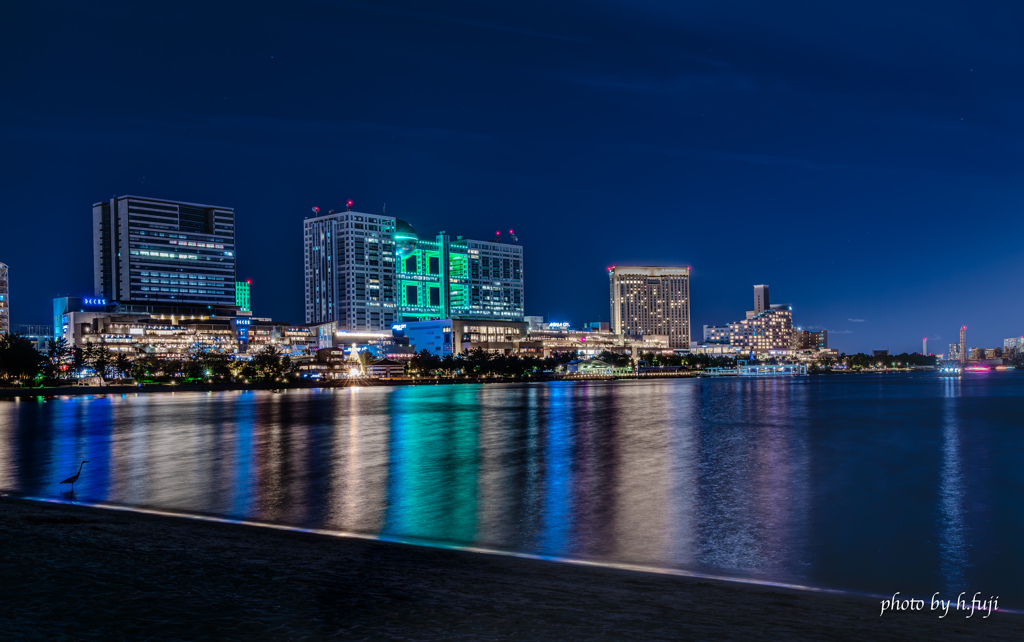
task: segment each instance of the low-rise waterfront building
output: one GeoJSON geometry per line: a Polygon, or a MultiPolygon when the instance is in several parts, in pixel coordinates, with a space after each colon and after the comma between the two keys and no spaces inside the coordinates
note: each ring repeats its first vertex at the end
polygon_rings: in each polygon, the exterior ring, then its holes
{"type": "Polygon", "coordinates": [[[404,374],[405,368],[405,364],[398,361],[387,359],[382,359],[366,365],[366,372],[368,376],[378,378],[391,378],[400,377],[404,374]]]}
{"type": "Polygon", "coordinates": [[[640,353],[671,354],[674,350],[670,347],[671,339],[666,335],[644,335],[616,334],[606,330],[573,330],[557,328],[548,329],[531,332],[529,338],[534,351],[539,356],[546,358],[561,354],[575,352],[582,357],[596,357],[604,352],[632,357],[635,361],[640,353]]]}
{"type": "Polygon", "coordinates": [[[543,358],[574,352],[581,357],[596,357],[604,352],[628,356],[635,360],[640,352],[671,354],[670,337],[663,335],[628,335],[586,330],[571,330],[546,324],[547,328],[530,331],[526,322],[487,320],[448,319],[395,324],[393,331],[397,341],[406,340],[410,353],[417,353],[423,350],[442,357],[480,349],[490,353],[525,354],[543,358]]]}
{"type": "Polygon", "coordinates": [[[615,366],[598,359],[588,359],[586,360],[575,360],[568,362],[565,366],[566,372],[570,374],[609,375],[613,374],[616,370],[615,366]]]}
{"type": "Polygon", "coordinates": [[[461,319],[442,319],[396,324],[393,329],[396,337],[407,338],[409,344],[416,353],[426,349],[429,353],[443,357],[480,348],[488,352],[512,353],[517,352],[536,352],[537,345],[532,345],[528,335],[526,322],[516,321],[461,319]]]}
{"type": "Polygon", "coordinates": [[[176,306],[172,314],[134,311],[132,306],[113,304],[102,298],[63,297],[54,300],[53,339],[66,339],[69,346],[82,347],[93,344],[101,345],[116,353],[129,354],[143,354],[166,358],[176,358],[196,351],[224,353],[242,358],[272,345],[285,354],[296,355],[307,353],[317,345],[314,333],[307,327],[292,327],[288,324],[229,310],[220,310],[220,314],[201,308],[192,309],[191,314],[182,314],[182,309],[176,306]]]}

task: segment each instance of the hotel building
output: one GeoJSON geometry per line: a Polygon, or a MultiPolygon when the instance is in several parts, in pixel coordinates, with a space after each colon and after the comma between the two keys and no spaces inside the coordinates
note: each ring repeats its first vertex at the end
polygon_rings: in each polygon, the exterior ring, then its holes
{"type": "Polygon", "coordinates": [[[336,323],[337,330],[358,331],[384,330],[399,323],[458,318],[521,321],[523,317],[523,247],[510,243],[471,240],[440,233],[433,238],[421,239],[412,226],[393,217],[350,211],[331,213],[304,220],[304,239],[306,322],[310,324],[336,323]]]}
{"type": "Polygon", "coordinates": [[[690,312],[689,267],[614,266],[608,270],[610,283],[611,331],[617,334],[646,335],[663,335],[668,337],[669,346],[674,349],[688,349],[690,341],[690,312]]]}
{"type": "Polygon", "coordinates": [[[0,262],[0,334],[6,334],[10,332],[10,318],[8,265],[0,262]]]}
{"type": "Polygon", "coordinates": [[[794,329],[792,333],[791,344],[791,348],[796,351],[813,350],[823,350],[828,348],[827,330],[823,329],[819,331],[807,331],[799,329],[794,329]]]}
{"type": "MultiPolygon", "coordinates": [[[[793,351],[794,334],[791,307],[787,305],[771,305],[768,296],[768,285],[755,286],[755,310],[747,312],[745,319],[722,326],[704,326],[704,342],[711,344],[727,344],[742,352],[767,353],[774,351],[793,351]]],[[[795,339],[799,342],[812,342],[827,341],[824,334],[808,333],[806,339],[801,335],[795,339]]]]}
{"type": "Polygon", "coordinates": [[[136,304],[151,308],[221,306],[232,309],[235,303],[235,248],[234,213],[232,208],[133,196],[120,196],[93,205],[94,293],[96,297],[121,304],[136,304]]]}

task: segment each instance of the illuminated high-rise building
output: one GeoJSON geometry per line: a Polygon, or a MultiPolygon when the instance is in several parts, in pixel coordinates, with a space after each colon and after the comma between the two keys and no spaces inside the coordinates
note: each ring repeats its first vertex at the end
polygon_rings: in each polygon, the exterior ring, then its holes
{"type": "Polygon", "coordinates": [[[385,330],[398,323],[451,318],[521,320],[524,314],[522,247],[510,242],[468,240],[441,232],[433,238],[421,238],[410,224],[389,216],[348,211],[306,218],[304,224],[306,323],[336,323],[339,330],[385,330]]]}
{"type": "Polygon", "coordinates": [[[235,248],[234,213],[232,208],[134,196],[123,196],[93,204],[94,294],[111,302],[170,306],[235,306],[235,248]]]}
{"type": "Polygon", "coordinates": [[[960,338],[958,354],[958,359],[961,364],[967,363],[968,355],[966,344],[966,327],[965,325],[960,328],[960,338]]]}
{"type": "Polygon", "coordinates": [[[327,215],[320,215],[318,208],[314,208],[314,216],[304,221],[304,254],[306,322],[312,324],[337,323],[338,329],[354,331],[390,329],[396,320],[395,287],[394,217],[351,211],[337,213],[332,210],[327,215]]]}
{"type": "Polygon", "coordinates": [[[10,315],[9,292],[9,272],[8,267],[5,263],[0,263],[0,334],[7,334],[10,330],[10,315]]]}
{"type": "Polygon", "coordinates": [[[961,343],[955,343],[953,344],[949,344],[947,358],[951,361],[956,361],[961,362],[961,343]]]}
{"type": "Polygon", "coordinates": [[[670,348],[688,348],[690,340],[690,310],[689,267],[623,266],[614,266],[608,269],[610,283],[611,331],[620,334],[660,335],[668,336],[670,348]]]}

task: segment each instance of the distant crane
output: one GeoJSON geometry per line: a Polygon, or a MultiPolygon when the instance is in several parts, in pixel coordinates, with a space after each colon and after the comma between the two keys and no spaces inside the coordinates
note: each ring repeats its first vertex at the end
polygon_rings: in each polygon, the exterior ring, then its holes
{"type": "Polygon", "coordinates": [[[84,463],[89,463],[89,460],[83,460],[78,471],[72,476],[60,482],[60,484],[71,484],[71,492],[73,495],[73,485],[78,479],[80,475],[84,463]]]}

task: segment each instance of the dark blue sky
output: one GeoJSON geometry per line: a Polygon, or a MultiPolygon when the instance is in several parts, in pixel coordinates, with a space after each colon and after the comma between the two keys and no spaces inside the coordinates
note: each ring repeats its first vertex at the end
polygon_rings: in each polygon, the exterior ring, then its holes
{"type": "Polygon", "coordinates": [[[386,209],[428,235],[442,230],[480,239],[513,226],[526,250],[526,313],[577,323],[608,318],[606,266],[633,263],[691,265],[694,339],[702,326],[735,320],[752,306],[752,284],[770,283],[773,303],[791,302],[798,326],[829,329],[831,345],[845,351],[918,350],[923,336],[941,353],[966,323],[970,345],[1000,346],[1004,337],[1024,334],[1022,239],[1024,235],[1024,6],[1017,2],[877,2],[620,2],[419,3],[383,2],[192,3],[188,2],[18,3],[8,6],[0,28],[0,194],[0,261],[11,266],[13,323],[48,323],[51,297],[91,292],[91,204],[119,193],[234,206],[238,224],[239,278],[252,278],[256,314],[303,322],[301,222],[312,206],[341,209],[350,197],[361,212],[386,209]]]}

